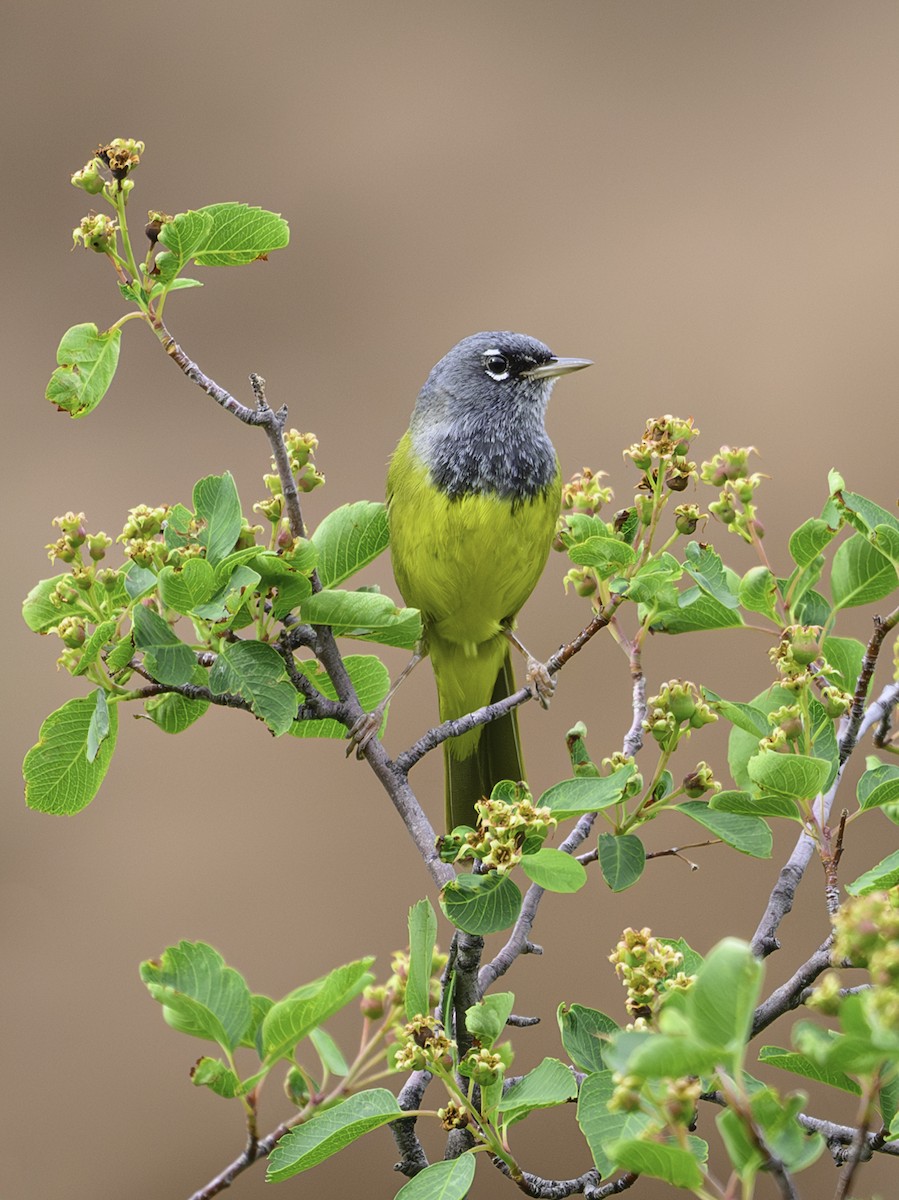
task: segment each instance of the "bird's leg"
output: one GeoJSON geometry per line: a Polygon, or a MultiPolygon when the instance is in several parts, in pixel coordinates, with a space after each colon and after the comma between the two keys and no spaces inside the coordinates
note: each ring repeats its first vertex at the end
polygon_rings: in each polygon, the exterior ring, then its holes
{"type": "Polygon", "coordinates": [[[415,650],[411,658],[390,688],[386,696],[371,712],[363,713],[346,734],[350,742],[345,753],[348,758],[355,749],[356,759],[361,759],[368,744],[380,729],[387,707],[400,686],[426,654],[426,650],[420,644],[415,650]]]}
{"type": "Polygon", "coordinates": [[[503,631],[510,642],[526,659],[527,664],[526,673],[527,686],[532,695],[544,709],[548,708],[556,687],[556,680],[549,672],[545,664],[538,661],[533,656],[518,638],[512,629],[508,628],[503,631]]]}

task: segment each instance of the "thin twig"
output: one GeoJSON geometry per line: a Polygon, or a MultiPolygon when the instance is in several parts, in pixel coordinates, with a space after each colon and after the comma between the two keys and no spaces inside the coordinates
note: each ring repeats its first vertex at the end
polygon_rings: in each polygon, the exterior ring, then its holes
{"type": "Polygon", "coordinates": [[[753,1018],[750,1037],[754,1037],[782,1015],[800,1006],[804,1001],[803,997],[807,997],[810,984],[831,965],[832,937],[829,937],[814,953],[788,980],[756,1008],[753,1018]]]}

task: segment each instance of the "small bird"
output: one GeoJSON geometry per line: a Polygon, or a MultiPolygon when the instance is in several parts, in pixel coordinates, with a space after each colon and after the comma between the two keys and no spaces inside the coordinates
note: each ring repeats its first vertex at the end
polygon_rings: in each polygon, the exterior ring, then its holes
{"type": "MultiPolygon", "coordinates": [[[[421,611],[423,630],[421,653],[430,655],[436,682],[441,721],[460,717],[516,691],[510,659],[510,644],[527,653],[514,636],[515,617],[532,592],[545,566],[560,509],[561,472],[543,420],[556,377],[589,366],[591,360],[556,357],[543,342],[512,332],[480,332],[464,339],[433,367],[418,397],[409,426],[390,462],[387,485],[388,519],[393,572],[405,603],[421,611]]],[[[522,780],[524,775],[516,712],[444,742],[446,827],[475,824],[475,804],[502,779],[522,780]]],[[[529,684],[545,707],[554,685],[546,670],[528,655],[529,684]]]]}

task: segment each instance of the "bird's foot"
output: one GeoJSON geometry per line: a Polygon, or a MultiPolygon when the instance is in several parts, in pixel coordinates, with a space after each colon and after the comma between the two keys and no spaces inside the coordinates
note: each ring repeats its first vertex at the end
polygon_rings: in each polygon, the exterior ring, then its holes
{"type": "Polygon", "coordinates": [[[556,680],[550,673],[547,666],[529,655],[527,663],[526,676],[526,684],[533,698],[537,700],[544,709],[548,709],[556,687],[556,680]]]}
{"type": "Polygon", "coordinates": [[[350,728],[347,733],[349,743],[345,752],[348,759],[353,752],[359,761],[363,758],[366,749],[372,740],[379,733],[384,717],[384,705],[380,705],[370,712],[363,713],[350,728]]]}

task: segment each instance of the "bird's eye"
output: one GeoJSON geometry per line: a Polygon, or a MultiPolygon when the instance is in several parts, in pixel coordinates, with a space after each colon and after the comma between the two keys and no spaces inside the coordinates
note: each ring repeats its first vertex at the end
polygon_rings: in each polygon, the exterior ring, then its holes
{"type": "Polygon", "coordinates": [[[510,373],[510,367],[507,358],[501,354],[497,353],[489,353],[485,356],[484,363],[485,371],[494,381],[502,381],[508,378],[510,373]]]}

